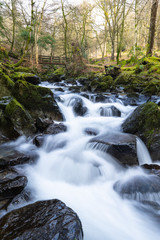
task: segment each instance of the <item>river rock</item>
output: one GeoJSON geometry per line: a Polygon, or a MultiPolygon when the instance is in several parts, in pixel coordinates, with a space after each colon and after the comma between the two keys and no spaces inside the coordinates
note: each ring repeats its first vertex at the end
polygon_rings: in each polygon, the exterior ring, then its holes
{"type": "Polygon", "coordinates": [[[2,169],[6,168],[10,166],[15,166],[21,164],[29,163],[31,160],[31,156],[27,155],[24,154],[16,151],[11,154],[7,155],[1,155],[0,153],[0,169],[2,169]]]}
{"type": "Polygon", "coordinates": [[[119,75],[121,72],[121,70],[119,66],[115,66],[109,65],[110,66],[105,66],[105,70],[107,77],[108,75],[113,77],[115,79],[118,75],[119,77],[119,75]]]}
{"type": "Polygon", "coordinates": [[[49,126],[44,132],[46,134],[58,134],[66,131],[67,129],[67,128],[63,123],[59,123],[59,124],[54,123],[50,125],[49,126]]]}
{"type": "Polygon", "coordinates": [[[36,126],[38,130],[43,131],[51,124],[54,122],[52,120],[48,118],[44,118],[44,119],[40,117],[39,116],[36,120],[36,126]]]}
{"type": "Polygon", "coordinates": [[[105,151],[110,154],[120,162],[121,164],[126,165],[132,166],[133,165],[138,165],[137,151],[136,148],[136,136],[130,134],[116,133],[108,134],[110,133],[102,135],[101,135],[91,139],[90,142],[90,143],[94,143],[93,147],[94,147],[97,149],[103,149],[103,151],[105,151]]]}
{"type": "Polygon", "coordinates": [[[160,199],[160,177],[159,177],[155,175],[134,175],[136,176],[129,177],[125,180],[126,179],[122,179],[116,182],[113,187],[116,192],[120,194],[123,198],[131,199],[139,201],[159,201],[160,199]]]}
{"type": "Polygon", "coordinates": [[[27,184],[27,178],[24,176],[19,175],[16,171],[10,169],[8,170],[1,170],[0,173],[0,200],[11,199],[13,198],[23,190],[27,184]]]}
{"type": "Polygon", "coordinates": [[[12,75],[12,79],[14,79],[14,81],[20,80],[24,80],[32,84],[37,85],[41,83],[41,81],[40,77],[39,77],[36,75],[32,73],[20,72],[16,72],[12,75]]]}
{"type": "Polygon", "coordinates": [[[54,98],[54,96],[51,90],[47,88],[38,86],[36,86],[25,81],[17,81],[15,84],[13,93],[16,99],[28,110],[30,110],[31,115],[35,117],[39,116],[40,118],[43,112],[43,116],[51,118],[50,117],[54,120],[59,120],[57,121],[63,120],[63,117],[57,104],[54,98]]]}
{"type": "Polygon", "coordinates": [[[117,117],[121,117],[121,112],[114,106],[110,106],[112,107],[101,107],[100,110],[100,115],[103,116],[110,116],[117,117]]]}
{"type": "Polygon", "coordinates": [[[76,213],[71,209],[67,207],[64,203],[59,200],[49,200],[47,201],[40,201],[12,211],[7,214],[0,219],[0,226],[1,230],[0,234],[0,238],[4,240],[13,239],[22,240],[30,240],[28,239],[37,240],[45,240],[43,239],[49,240],[53,239],[62,240],[83,240],[83,235],[82,226],[80,221],[76,213]]]}
{"type": "Polygon", "coordinates": [[[128,133],[135,134],[142,138],[142,139],[145,143],[149,149],[149,151],[151,154],[152,160],[156,160],[160,159],[160,150],[159,152],[160,146],[160,110],[157,104],[152,102],[148,102],[143,104],[136,108],[132,114],[128,117],[122,125],[122,128],[124,132],[128,133]]]}
{"type": "Polygon", "coordinates": [[[35,137],[33,140],[33,145],[34,143],[37,147],[41,147],[43,144],[45,139],[45,135],[40,134],[36,136],[35,137]]]}
{"type": "Polygon", "coordinates": [[[69,103],[69,105],[73,107],[73,110],[76,115],[80,116],[84,116],[87,111],[87,106],[86,108],[83,104],[83,100],[82,99],[77,97],[73,97],[73,99],[72,97],[69,103]]]}

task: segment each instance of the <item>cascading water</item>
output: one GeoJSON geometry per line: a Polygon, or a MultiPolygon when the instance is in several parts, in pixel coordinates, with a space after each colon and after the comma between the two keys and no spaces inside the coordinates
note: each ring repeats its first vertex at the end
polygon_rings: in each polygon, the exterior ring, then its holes
{"type": "MultiPolygon", "coordinates": [[[[125,117],[133,111],[134,107],[121,105],[121,102],[98,103],[94,103],[82,96],[83,103],[87,110],[86,114],[82,117],[76,115],[73,111],[72,104],[68,104],[73,97],[81,97],[76,94],[64,94],[61,96],[62,101],[58,103],[64,115],[67,128],[67,132],[61,133],[54,136],[50,136],[46,137],[44,144],[37,152],[39,159],[35,165],[29,165],[25,167],[25,171],[29,180],[28,187],[32,190],[35,200],[40,200],[57,198],[63,201],[77,213],[81,220],[83,228],[85,240],[151,240],[149,239],[159,240],[160,231],[151,218],[147,217],[133,206],[131,201],[122,199],[114,190],[113,186],[116,181],[124,177],[124,173],[130,178],[130,172],[126,170],[120,165],[116,161],[112,156],[96,148],[91,149],[87,147],[88,142],[94,136],[86,134],[86,128],[99,134],[114,131],[120,132],[121,125],[125,117]],[[100,108],[108,108],[113,106],[121,112],[121,117],[106,116],[100,116],[100,108]]],[[[140,140],[137,140],[139,160],[141,159],[140,163],[151,162],[146,157],[146,153],[140,158],[141,153],[144,148],[140,140]]],[[[22,151],[28,151],[33,144],[22,143],[19,148],[22,151]]],[[[135,167],[132,172],[141,174],[135,167]]]]}

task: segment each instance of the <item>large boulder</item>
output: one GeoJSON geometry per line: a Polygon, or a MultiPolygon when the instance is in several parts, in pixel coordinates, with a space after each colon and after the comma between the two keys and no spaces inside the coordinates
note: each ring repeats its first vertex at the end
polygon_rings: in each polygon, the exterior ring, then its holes
{"type": "Polygon", "coordinates": [[[154,201],[159,201],[160,199],[160,177],[155,175],[136,175],[126,178],[123,179],[123,178],[115,183],[113,187],[116,192],[118,193],[124,198],[130,199],[138,201],[149,201],[152,199],[154,199],[154,201]]]}
{"type": "Polygon", "coordinates": [[[32,73],[21,72],[17,72],[15,73],[11,76],[14,80],[15,81],[20,80],[24,80],[32,84],[37,85],[40,83],[41,83],[41,81],[40,77],[39,77],[36,75],[32,73]]]}
{"type": "Polygon", "coordinates": [[[0,98],[6,96],[10,95],[11,94],[11,90],[12,90],[14,86],[14,82],[9,78],[9,76],[4,73],[2,69],[0,69],[0,98]]]}
{"type": "Polygon", "coordinates": [[[31,134],[29,133],[33,133],[37,130],[36,129],[34,125],[34,121],[30,114],[29,113],[16,99],[12,99],[12,101],[8,104],[7,105],[4,111],[4,116],[6,123],[6,125],[12,125],[14,130],[20,135],[26,134],[27,135],[31,134]]]}
{"type": "Polygon", "coordinates": [[[136,144],[136,137],[133,135],[129,134],[117,133],[108,134],[110,133],[102,135],[99,136],[99,135],[95,137],[90,140],[91,145],[95,148],[101,150],[101,149],[112,155],[115,158],[123,165],[131,166],[134,165],[138,165],[137,151],[136,144]]]}
{"type": "Polygon", "coordinates": [[[30,110],[31,114],[35,116],[42,114],[44,118],[44,116],[51,117],[54,119],[59,121],[63,119],[62,113],[61,113],[59,108],[54,98],[54,96],[51,90],[47,88],[42,87],[33,85],[24,81],[17,81],[15,84],[13,93],[15,97],[26,109],[30,110]]]}
{"type": "Polygon", "coordinates": [[[4,240],[12,239],[23,240],[21,239],[30,240],[28,239],[37,240],[45,240],[43,239],[49,240],[53,239],[64,240],[83,240],[83,235],[82,226],[80,221],[77,215],[73,210],[69,208],[62,202],[58,200],[49,200],[47,201],[40,201],[18,209],[14,210],[6,215],[0,219],[0,226],[1,230],[0,234],[0,238],[4,240]]]}
{"type": "Polygon", "coordinates": [[[135,134],[142,138],[145,143],[149,149],[150,152],[153,160],[155,160],[160,159],[160,150],[159,152],[160,144],[160,111],[159,107],[156,103],[150,102],[148,102],[143,104],[136,108],[132,114],[126,119],[122,125],[122,128],[124,132],[128,133],[135,134]]]}

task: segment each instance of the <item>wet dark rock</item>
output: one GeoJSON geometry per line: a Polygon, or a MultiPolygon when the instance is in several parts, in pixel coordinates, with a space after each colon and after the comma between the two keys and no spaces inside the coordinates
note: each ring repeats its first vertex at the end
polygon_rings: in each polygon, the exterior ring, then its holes
{"type": "Polygon", "coordinates": [[[11,199],[3,199],[5,200],[0,200],[0,210],[7,210],[8,205],[11,203],[11,199]]]}
{"type": "Polygon", "coordinates": [[[131,199],[139,201],[151,201],[152,198],[155,201],[159,201],[160,199],[160,177],[159,177],[155,175],[136,175],[131,177],[130,177],[127,179],[122,179],[116,182],[113,187],[116,192],[120,194],[123,198],[131,199]]]}
{"type": "Polygon", "coordinates": [[[32,117],[37,117],[37,116],[41,117],[41,115],[45,116],[47,119],[47,117],[51,117],[52,119],[60,121],[64,119],[57,104],[54,98],[53,92],[49,89],[44,87],[36,86],[25,81],[17,81],[15,84],[13,93],[16,99],[28,110],[29,110],[32,117]]]}
{"type": "Polygon", "coordinates": [[[87,111],[87,106],[86,108],[83,104],[83,100],[82,99],[77,97],[73,97],[73,99],[72,97],[69,103],[69,105],[73,107],[73,111],[74,111],[76,115],[80,116],[84,116],[87,111]]]}
{"type": "Polygon", "coordinates": [[[100,110],[100,115],[103,116],[109,116],[120,117],[121,115],[121,113],[116,107],[112,106],[110,107],[101,107],[100,110]]]}
{"type": "Polygon", "coordinates": [[[156,164],[144,164],[140,166],[146,171],[146,172],[150,174],[154,174],[160,177],[160,166],[156,164]]]}
{"type": "Polygon", "coordinates": [[[57,134],[67,131],[67,127],[63,124],[62,123],[56,124],[54,123],[50,125],[49,126],[44,132],[46,134],[57,134]]]}
{"type": "Polygon", "coordinates": [[[52,83],[55,82],[60,82],[61,80],[60,76],[53,73],[51,74],[47,77],[47,81],[52,83]]]}
{"type": "Polygon", "coordinates": [[[91,139],[90,142],[90,143],[94,143],[95,148],[98,149],[104,149],[102,150],[110,154],[115,158],[123,165],[130,165],[128,166],[138,165],[137,151],[136,148],[136,136],[129,134],[115,133],[109,134],[110,133],[102,135],[101,135],[91,139]]]}
{"type": "Polygon", "coordinates": [[[7,103],[4,110],[3,110],[0,124],[1,130],[2,128],[6,136],[8,135],[9,137],[13,135],[17,136],[24,135],[29,135],[35,132],[36,130],[35,126],[34,125],[34,121],[33,119],[27,110],[14,98],[11,99],[13,100],[8,101],[8,105],[7,103]]]}
{"type": "Polygon", "coordinates": [[[30,155],[26,155],[22,153],[16,151],[11,154],[7,155],[0,155],[0,169],[3,169],[10,166],[15,166],[21,164],[29,163],[31,161],[31,157],[30,155]]]}
{"type": "Polygon", "coordinates": [[[147,146],[151,155],[153,161],[154,160],[158,160],[160,157],[160,150],[159,152],[160,144],[160,111],[158,105],[152,102],[148,102],[143,104],[136,108],[132,114],[128,117],[122,125],[122,128],[124,132],[138,135],[145,143],[147,146]]]}
{"type": "Polygon", "coordinates": [[[115,79],[118,75],[119,77],[119,75],[121,72],[121,70],[119,66],[113,66],[109,65],[111,66],[105,66],[105,70],[107,77],[108,75],[113,77],[115,79]]]}
{"type": "Polygon", "coordinates": [[[55,90],[57,91],[64,92],[63,88],[56,88],[55,90]]]}
{"type": "Polygon", "coordinates": [[[90,128],[86,128],[85,131],[85,133],[88,135],[90,135],[93,136],[91,135],[96,136],[98,133],[98,131],[94,129],[90,128]]]}
{"type": "Polygon", "coordinates": [[[10,203],[9,207],[13,206],[16,207],[18,205],[22,204],[26,203],[25,204],[32,200],[33,200],[33,198],[31,192],[25,189],[20,193],[21,194],[16,195],[10,203]]]}
{"type": "Polygon", "coordinates": [[[74,93],[80,93],[81,89],[80,86],[70,86],[69,88],[69,92],[70,91],[74,93]]]}
{"type": "Polygon", "coordinates": [[[0,133],[0,144],[4,143],[9,141],[9,138],[1,133],[1,130],[0,133]]]}
{"type": "Polygon", "coordinates": [[[102,95],[101,95],[100,94],[96,96],[95,99],[96,102],[106,102],[106,96],[102,95]]]}
{"type": "Polygon", "coordinates": [[[37,85],[41,83],[41,81],[40,77],[36,76],[38,75],[33,75],[33,73],[31,76],[27,75],[23,78],[28,82],[32,84],[37,85]]]}
{"type": "Polygon", "coordinates": [[[89,99],[89,95],[85,93],[81,93],[80,95],[85,98],[89,99]]]}
{"type": "Polygon", "coordinates": [[[42,119],[44,118],[38,117],[36,120],[36,126],[38,130],[43,131],[51,124],[53,123],[53,120],[52,120],[48,118],[42,119]]]}
{"type": "Polygon", "coordinates": [[[33,145],[34,143],[37,147],[41,147],[43,144],[45,139],[45,135],[39,134],[41,135],[37,135],[33,140],[33,145]]]}
{"type": "Polygon", "coordinates": [[[13,239],[22,240],[30,240],[28,239],[37,240],[45,240],[43,239],[49,240],[53,239],[62,240],[83,240],[83,232],[81,223],[77,215],[73,210],[69,208],[62,202],[58,200],[49,200],[47,201],[40,201],[18,209],[14,210],[6,215],[0,219],[0,226],[1,230],[0,234],[0,238],[4,240],[13,239]]]}
{"type": "Polygon", "coordinates": [[[11,199],[13,198],[23,190],[27,184],[27,178],[24,176],[19,175],[19,174],[12,170],[2,170],[4,171],[0,171],[0,200],[11,199]]]}
{"type": "Polygon", "coordinates": [[[80,78],[78,78],[77,81],[82,85],[84,85],[90,81],[88,78],[82,77],[80,78]]]}

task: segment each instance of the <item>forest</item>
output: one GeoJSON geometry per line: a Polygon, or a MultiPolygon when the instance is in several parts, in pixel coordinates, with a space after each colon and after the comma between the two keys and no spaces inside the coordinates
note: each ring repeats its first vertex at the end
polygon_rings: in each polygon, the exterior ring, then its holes
{"type": "Polygon", "coordinates": [[[88,62],[98,62],[99,59],[103,61],[116,61],[118,65],[120,60],[132,58],[133,60],[141,57],[145,55],[153,55],[158,56],[160,49],[160,27],[158,1],[144,0],[110,0],[80,1],[79,2],[63,0],[51,1],[53,0],[33,1],[8,0],[0,2],[0,42],[1,46],[7,49],[10,55],[20,58],[26,53],[30,59],[30,62],[34,61],[38,65],[38,55],[57,56],[62,56],[66,58],[70,58],[74,55],[74,51],[78,51],[81,56],[88,62]]]}

